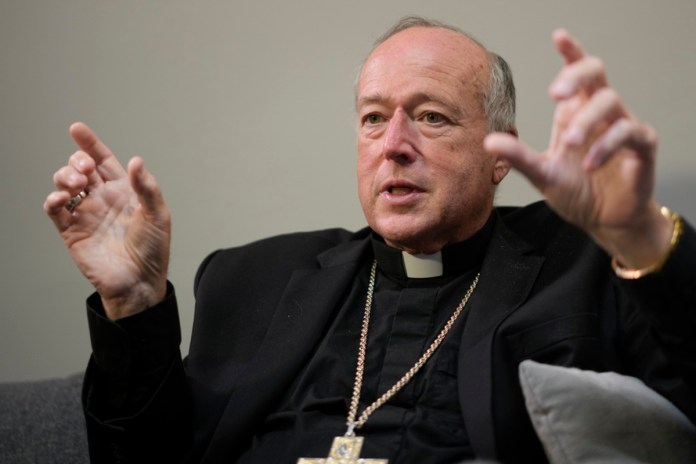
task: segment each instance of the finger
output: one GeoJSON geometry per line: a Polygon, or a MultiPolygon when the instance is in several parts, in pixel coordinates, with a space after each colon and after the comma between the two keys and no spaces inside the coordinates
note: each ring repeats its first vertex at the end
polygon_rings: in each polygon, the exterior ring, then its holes
{"type": "Polygon", "coordinates": [[[87,183],[86,188],[91,190],[104,182],[96,170],[96,163],[94,159],[85,152],[80,150],[71,155],[68,165],[73,168],[77,172],[83,175],[87,178],[87,183]]]}
{"type": "Polygon", "coordinates": [[[490,133],[484,140],[484,147],[486,151],[499,157],[509,162],[511,166],[523,174],[534,185],[540,190],[544,187],[543,162],[543,158],[536,152],[524,144],[515,137],[505,133],[490,133]]]}
{"type": "Polygon", "coordinates": [[[67,191],[54,191],[48,195],[44,202],[43,209],[52,221],[58,230],[62,232],[67,228],[70,223],[71,217],[71,213],[65,208],[65,204],[68,202],[71,196],[67,191]]]}
{"type": "Polygon", "coordinates": [[[73,166],[68,165],[62,167],[54,174],[53,179],[54,184],[57,189],[68,192],[71,196],[76,194],[87,187],[88,181],[88,177],[76,170],[73,166]]]}
{"type": "Polygon", "coordinates": [[[563,143],[563,137],[574,117],[585,103],[585,99],[568,99],[557,102],[555,110],[549,145],[549,152],[554,153],[558,151],[558,147],[563,143]]]}
{"type": "Polygon", "coordinates": [[[590,96],[598,89],[607,86],[607,82],[605,70],[603,62],[599,58],[592,56],[587,56],[563,67],[556,78],[552,82],[549,90],[550,96],[556,100],[567,99],[583,91],[590,96]]]}
{"type": "Polygon", "coordinates": [[[85,123],[77,122],[71,125],[70,130],[71,135],[79,147],[94,159],[99,173],[104,180],[113,180],[124,177],[126,173],[124,169],[110,150],[85,123]]]}
{"type": "Polygon", "coordinates": [[[652,127],[642,124],[635,120],[627,118],[621,118],[614,123],[590,148],[583,162],[583,166],[587,171],[596,169],[606,163],[614,154],[618,153],[621,148],[630,148],[643,160],[653,163],[656,151],[657,141],[657,136],[656,132],[652,127]]]}
{"type": "MultiPolygon", "coordinates": [[[[84,195],[95,190],[103,181],[95,169],[95,162],[88,154],[80,150],[71,155],[67,166],[62,167],[54,174],[53,179],[54,184],[60,193],[65,191],[66,195],[60,197],[64,200],[63,206],[68,207],[68,210],[73,210],[69,205],[70,199],[79,194],[84,198],[84,195]]],[[[54,205],[45,205],[48,207],[54,205]]]]}
{"type": "Polygon", "coordinates": [[[565,29],[559,28],[554,31],[552,35],[552,39],[559,53],[563,58],[565,63],[569,64],[584,57],[584,52],[579,42],[570,35],[565,29]]]}
{"type": "Polygon", "coordinates": [[[604,88],[593,95],[586,105],[575,114],[563,136],[563,140],[567,146],[581,146],[594,136],[598,136],[604,130],[620,118],[628,116],[628,113],[621,99],[616,91],[610,88],[604,88]]]}
{"type": "Polygon", "coordinates": [[[134,157],[128,164],[128,172],[131,185],[137,196],[139,201],[143,208],[144,214],[153,218],[162,219],[162,215],[167,211],[165,203],[158,184],[155,178],[144,166],[143,160],[139,157],[134,157]]]}

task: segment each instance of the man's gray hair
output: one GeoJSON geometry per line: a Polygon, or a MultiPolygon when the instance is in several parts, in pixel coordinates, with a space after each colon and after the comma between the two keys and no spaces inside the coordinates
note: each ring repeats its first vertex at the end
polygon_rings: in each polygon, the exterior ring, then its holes
{"type": "Polygon", "coordinates": [[[514,131],[516,127],[515,122],[516,101],[515,90],[511,69],[506,61],[499,55],[490,51],[480,42],[472,36],[461,29],[436,20],[429,19],[418,16],[408,16],[400,20],[375,41],[372,51],[395,34],[410,28],[419,27],[439,28],[451,30],[470,40],[476,44],[488,54],[489,70],[489,78],[488,87],[483,96],[482,103],[487,122],[488,130],[506,132],[514,131]]]}

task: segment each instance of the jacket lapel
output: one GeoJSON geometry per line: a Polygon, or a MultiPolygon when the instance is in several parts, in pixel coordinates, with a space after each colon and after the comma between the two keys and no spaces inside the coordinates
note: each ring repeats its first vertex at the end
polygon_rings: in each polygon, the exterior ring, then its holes
{"type": "Polygon", "coordinates": [[[319,269],[296,270],[287,285],[268,330],[255,357],[250,361],[254,368],[246,370],[249,374],[236,379],[229,401],[207,449],[203,460],[215,461],[218,456],[237,456],[248,444],[243,438],[232,442],[229,437],[245,437],[249,439],[259,423],[276,405],[278,400],[282,398],[320,340],[360,268],[368,261],[365,257],[369,249],[369,240],[361,240],[340,245],[318,255],[319,269]]]}
{"type": "MultiPolygon", "coordinates": [[[[246,375],[236,379],[227,405],[201,462],[214,462],[221,456],[237,456],[247,446],[254,429],[283,396],[319,341],[355,276],[368,261],[369,240],[365,239],[340,245],[318,256],[319,269],[296,270],[284,292],[268,331],[246,375]],[[239,437],[234,442],[229,437],[239,437]]],[[[500,324],[525,301],[537,276],[544,258],[530,254],[533,248],[507,228],[499,217],[481,269],[480,282],[469,303],[467,320],[461,341],[458,363],[459,400],[471,445],[479,458],[496,459],[492,394],[493,366],[492,350],[495,333],[500,324]]]]}
{"type": "Polygon", "coordinates": [[[468,315],[460,347],[458,363],[458,375],[459,397],[465,423],[471,444],[479,458],[496,459],[496,447],[494,431],[493,400],[493,341],[497,330],[501,323],[525,301],[537,276],[544,258],[532,255],[530,246],[506,227],[499,217],[481,269],[480,282],[469,303],[468,315]]]}

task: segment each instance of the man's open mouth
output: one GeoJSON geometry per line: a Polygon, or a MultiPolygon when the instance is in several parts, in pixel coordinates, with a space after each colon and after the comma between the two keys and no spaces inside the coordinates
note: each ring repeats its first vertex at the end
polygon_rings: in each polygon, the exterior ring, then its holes
{"type": "Polygon", "coordinates": [[[392,187],[388,190],[390,194],[397,195],[406,195],[413,192],[414,190],[413,188],[409,187],[392,187]]]}

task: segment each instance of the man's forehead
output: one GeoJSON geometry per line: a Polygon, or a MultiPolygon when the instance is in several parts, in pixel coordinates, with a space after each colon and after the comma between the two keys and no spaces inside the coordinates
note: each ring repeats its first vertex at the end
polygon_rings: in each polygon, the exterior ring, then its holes
{"type": "Polygon", "coordinates": [[[397,33],[375,48],[363,65],[356,88],[356,102],[358,106],[370,103],[384,101],[390,97],[393,92],[405,91],[413,86],[420,100],[445,101],[451,104],[453,99],[458,99],[462,87],[468,87],[476,91],[483,91],[488,79],[488,53],[477,43],[457,32],[448,29],[431,27],[414,27],[397,33]],[[417,86],[417,82],[429,81],[429,92],[424,92],[417,86]]]}
{"type": "Polygon", "coordinates": [[[459,32],[441,27],[433,27],[415,26],[396,33],[374,48],[366,60],[366,64],[376,57],[387,54],[405,55],[409,53],[420,53],[424,56],[430,56],[434,58],[444,58],[448,55],[459,55],[462,61],[470,61],[487,60],[488,52],[479,43],[459,32]]]}

